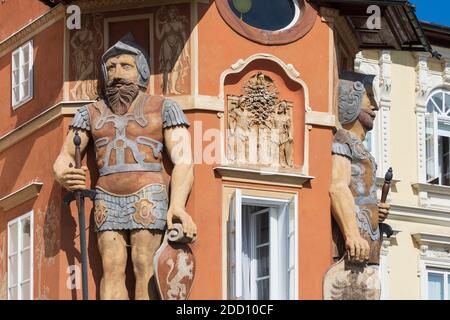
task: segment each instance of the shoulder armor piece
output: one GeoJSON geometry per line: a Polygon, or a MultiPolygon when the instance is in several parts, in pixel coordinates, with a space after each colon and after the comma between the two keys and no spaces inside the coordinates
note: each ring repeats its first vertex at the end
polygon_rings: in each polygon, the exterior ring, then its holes
{"type": "Polygon", "coordinates": [[[189,127],[190,125],[184,113],[180,107],[175,101],[169,99],[165,99],[163,103],[162,114],[163,124],[163,128],[167,128],[180,125],[184,126],[189,127]]]}
{"type": "Polygon", "coordinates": [[[89,131],[91,130],[90,123],[90,119],[89,112],[87,106],[82,106],[84,107],[79,108],[76,113],[72,122],[69,126],[69,128],[74,129],[80,129],[84,130],[89,131]]]}

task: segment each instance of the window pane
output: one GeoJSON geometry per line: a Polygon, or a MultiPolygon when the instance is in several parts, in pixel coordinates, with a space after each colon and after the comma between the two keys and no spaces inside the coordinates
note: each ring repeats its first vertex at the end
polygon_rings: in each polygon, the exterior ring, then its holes
{"type": "Polygon", "coordinates": [[[28,80],[29,78],[29,64],[27,63],[21,68],[22,70],[22,81],[28,80]]]}
{"type": "Polygon", "coordinates": [[[430,99],[427,105],[427,112],[429,113],[433,113],[434,111],[435,106],[431,100],[432,99],[430,99]]]}
{"type": "Polygon", "coordinates": [[[257,248],[257,258],[256,256],[257,262],[257,277],[261,277],[268,276],[269,274],[269,246],[262,246],[264,247],[257,248]]]}
{"type": "Polygon", "coordinates": [[[431,300],[443,300],[444,294],[444,278],[442,274],[430,273],[428,273],[428,299],[431,300]]]}
{"type": "Polygon", "coordinates": [[[448,93],[446,93],[445,96],[445,106],[447,110],[450,110],[450,94],[448,93]]]}
{"type": "Polygon", "coordinates": [[[436,94],[435,93],[432,98],[436,104],[439,108],[440,109],[442,110],[443,108],[443,93],[441,92],[436,94]]]}
{"type": "Polygon", "coordinates": [[[447,300],[450,300],[450,273],[448,273],[447,276],[448,283],[447,287],[448,291],[447,296],[447,300]]]}
{"type": "Polygon", "coordinates": [[[27,98],[29,96],[30,92],[29,84],[29,80],[27,80],[22,83],[23,94],[23,98],[27,98]]]}
{"type": "Polygon", "coordinates": [[[19,86],[18,86],[14,88],[13,91],[14,96],[13,98],[13,102],[16,103],[20,101],[19,88],[19,86]]]}
{"type": "Polygon", "coordinates": [[[21,300],[30,300],[31,296],[31,292],[30,292],[31,287],[30,282],[28,282],[21,285],[21,300]]]}
{"type": "Polygon", "coordinates": [[[270,297],[270,292],[269,287],[270,281],[269,279],[265,279],[263,280],[257,281],[257,299],[262,300],[268,300],[270,297]]]}
{"type": "Polygon", "coordinates": [[[31,46],[27,45],[23,48],[23,63],[25,64],[29,62],[30,47],[31,46]]]}
{"type": "Polygon", "coordinates": [[[284,28],[292,22],[295,16],[295,6],[293,0],[276,0],[278,1],[270,0],[228,0],[229,6],[235,14],[247,24],[256,28],[266,30],[279,30],[284,28]]]}
{"type": "Polygon", "coordinates": [[[269,241],[269,212],[265,212],[260,214],[256,215],[256,245],[257,245],[270,242],[269,241]]]}
{"type": "Polygon", "coordinates": [[[18,255],[15,255],[9,258],[9,265],[8,270],[10,282],[10,285],[13,286],[17,284],[18,278],[18,255]]]}
{"type": "Polygon", "coordinates": [[[9,291],[9,299],[12,300],[17,300],[18,298],[18,292],[17,288],[19,287],[15,286],[17,287],[10,288],[9,291]]]}
{"type": "Polygon", "coordinates": [[[16,52],[13,56],[13,66],[14,70],[18,69],[20,61],[19,63],[19,52],[16,52]]]}
{"type": "Polygon", "coordinates": [[[18,224],[16,221],[14,224],[10,225],[9,230],[9,255],[11,255],[18,251],[18,224]]]}
{"type": "Polygon", "coordinates": [[[22,262],[21,260],[22,266],[22,276],[21,281],[24,281],[29,279],[30,277],[30,260],[31,256],[30,255],[31,249],[28,249],[24,251],[21,253],[22,262]]]}
{"type": "Polygon", "coordinates": [[[19,85],[19,70],[15,70],[14,72],[13,70],[13,77],[12,82],[13,86],[15,86],[19,85]]]}
{"type": "Polygon", "coordinates": [[[30,239],[31,241],[30,232],[30,220],[29,218],[22,220],[22,248],[26,248],[30,246],[30,239]]]}

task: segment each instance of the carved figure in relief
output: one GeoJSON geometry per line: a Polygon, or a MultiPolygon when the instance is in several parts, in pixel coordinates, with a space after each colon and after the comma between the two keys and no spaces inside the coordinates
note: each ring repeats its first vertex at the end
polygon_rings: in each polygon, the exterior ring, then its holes
{"type": "Polygon", "coordinates": [[[244,95],[240,97],[233,96],[229,96],[228,113],[228,127],[229,131],[228,140],[228,159],[240,163],[289,167],[294,167],[293,156],[293,150],[294,146],[293,131],[290,109],[290,103],[286,101],[280,101],[278,97],[279,93],[272,79],[263,73],[259,72],[244,83],[244,95]]]}
{"type": "Polygon", "coordinates": [[[162,88],[163,94],[168,94],[179,95],[183,93],[182,87],[186,80],[190,63],[186,31],[187,18],[179,13],[177,6],[173,5],[168,7],[162,6],[156,13],[156,37],[161,43],[159,55],[159,70],[163,75],[163,81],[162,88]]]}
{"type": "Polygon", "coordinates": [[[90,17],[86,16],[83,20],[85,24],[81,29],[72,33],[70,41],[71,53],[71,63],[74,67],[76,83],[70,91],[73,99],[76,100],[95,100],[98,96],[98,72],[95,63],[95,52],[103,47],[103,35],[101,30],[102,26],[100,16],[94,16],[90,17]]]}
{"type": "Polygon", "coordinates": [[[279,153],[274,155],[276,158],[278,155],[278,161],[282,167],[293,167],[293,143],[292,124],[291,117],[289,111],[289,104],[285,101],[281,101],[277,106],[275,115],[273,118],[274,125],[274,129],[277,134],[276,136],[277,138],[276,142],[278,147],[279,153]]]}

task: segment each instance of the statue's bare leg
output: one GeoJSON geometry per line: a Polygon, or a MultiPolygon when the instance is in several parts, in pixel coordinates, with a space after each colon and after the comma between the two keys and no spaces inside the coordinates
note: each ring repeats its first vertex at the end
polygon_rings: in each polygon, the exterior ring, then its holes
{"type": "Polygon", "coordinates": [[[125,285],[125,272],[127,260],[126,235],[124,231],[106,231],[97,233],[99,249],[102,259],[103,271],[103,275],[100,286],[100,298],[103,300],[129,300],[128,292],[125,285]]]}
{"type": "Polygon", "coordinates": [[[153,262],[153,258],[154,254],[159,247],[160,246],[163,234],[160,232],[152,232],[148,230],[133,230],[131,233],[132,259],[134,272],[136,280],[135,299],[138,300],[156,300],[158,297],[154,275],[153,262]]]}

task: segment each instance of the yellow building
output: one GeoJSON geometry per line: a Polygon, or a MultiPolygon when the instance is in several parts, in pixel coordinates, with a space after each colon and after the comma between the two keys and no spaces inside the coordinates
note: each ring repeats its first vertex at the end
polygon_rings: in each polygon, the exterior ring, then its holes
{"type": "Polygon", "coordinates": [[[441,58],[433,57],[428,53],[417,53],[394,51],[366,51],[358,53],[355,60],[355,70],[364,73],[375,74],[380,87],[380,108],[374,130],[366,142],[378,161],[378,183],[382,185],[385,171],[391,166],[395,172],[390,195],[391,213],[387,223],[391,225],[395,235],[383,241],[381,270],[383,299],[450,299],[450,46],[450,28],[433,24],[423,23],[423,28],[433,47],[440,54],[441,58]]]}

